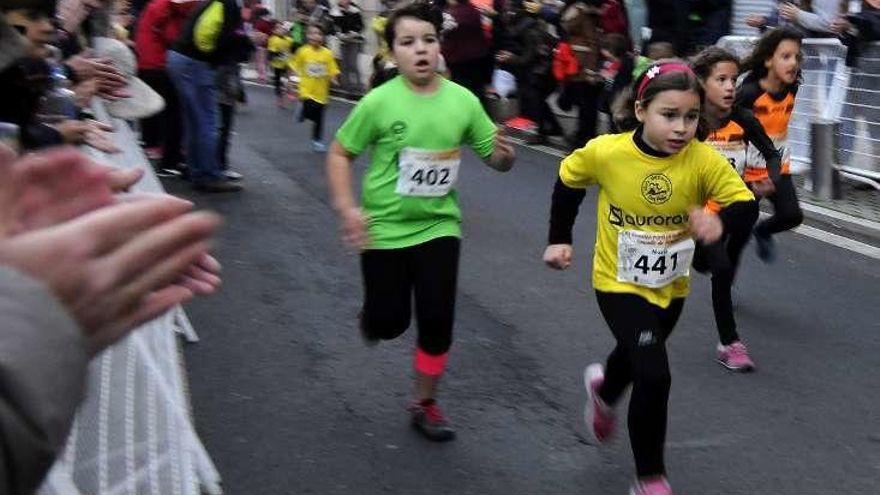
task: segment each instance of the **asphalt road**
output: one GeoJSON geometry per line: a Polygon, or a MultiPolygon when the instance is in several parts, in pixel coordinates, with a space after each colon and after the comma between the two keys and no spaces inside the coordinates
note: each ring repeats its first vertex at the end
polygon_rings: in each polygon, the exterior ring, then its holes
{"type": "MultiPolygon", "coordinates": [[[[228,494],[625,494],[634,472],[625,427],[611,445],[599,449],[583,442],[581,373],[586,364],[603,359],[613,344],[589,285],[595,217],[595,191],[587,195],[575,231],[575,265],[563,274],[542,266],[550,194],[559,159],[518,146],[515,170],[500,175],[467,156],[459,182],[465,220],[455,341],[440,403],[460,432],[457,442],[430,444],[409,428],[405,406],[410,396],[414,333],[372,349],[364,347],[354,325],[362,294],[357,256],[342,246],[327,198],[322,157],[309,151],[309,125],[295,124],[292,111],[276,109],[269,89],[249,87],[250,102],[238,115],[231,162],[246,175],[246,192],[230,195],[196,195],[172,179],[165,186],[225,215],[227,223],[216,249],[225,266],[223,290],[217,296],[192,303],[187,310],[203,341],[185,348],[196,426],[223,477],[228,494]]],[[[802,236],[786,233],[779,238],[780,256],[775,265],[760,264],[749,245],[736,290],[740,330],[759,368],[753,375],[731,375],[714,362],[715,331],[707,278],[698,275],[681,320],[669,343],[673,375],[667,453],[669,477],[677,494],[776,495],[880,494],[880,322],[880,262],[802,236]]],[[[349,104],[334,101],[328,109],[328,135],[351,109],[349,104]]]]}

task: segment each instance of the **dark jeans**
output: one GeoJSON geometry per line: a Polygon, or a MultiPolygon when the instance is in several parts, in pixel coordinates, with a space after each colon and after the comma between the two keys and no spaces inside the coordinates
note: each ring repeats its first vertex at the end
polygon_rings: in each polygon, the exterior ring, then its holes
{"type": "Polygon", "coordinates": [[[668,308],[661,308],[634,294],[621,294],[596,291],[600,309],[617,342],[616,346],[607,359],[604,383],[598,393],[604,402],[612,406],[618,401],[628,386],[632,385],[628,416],[628,428],[638,476],[645,477],[665,474],[664,449],[667,421],[667,404],[671,382],[666,343],[682,311],[684,299],[674,299],[668,308]]]}
{"type": "Polygon", "coordinates": [[[341,42],[341,85],[343,90],[350,93],[358,93],[362,92],[363,88],[359,63],[361,50],[363,42],[341,42]]]}
{"type": "Polygon", "coordinates": [[[418,245],[399,249],[369,249],[360,254],[364,285],[363,320],[367,333],[388,340],[396,338],[405,332],[411,321],[413,295],[418,329],[418,347],[429,355],[442,355],[449,350],[452,340],[460,246],[460,239],[453,237],[441,237],[418,245]]]}
{"type": "Polygon", "coordinates": [[[536,123],[538,134],[545,136],[562,134],[562,129],[547,99],[553,91],[552,84],[534,76],[527,76],[517,80],[521,109],[520,113],[536,123]]]}
{"type": "Polygon", "coordinates": [[[574,82],[569,84],[568,90],[572,92],[571,96],[573,100],[574,104],[578,106],[578,116],[577,129],[573,137],[574,144],[579,147],[583,146],[590,140],[596,137],[599,105],[602,97],[604,85],[585,82],[574,82]]]}
{"type": "Polygon", "coordinates": [[[137,75],[165,100],[165,107],[163,111],[153,116],[141,120],[141,126],[142,138],[147,148],[162,147],[162,159],[157,167],[167,169],[178,169],[183,159],[181,148],[183,136],[183,126],[179,98],[167,71],[163,69],[140,70],[137,75]]]}
{"type": "Polygon", "coordinates": [[[217,119],[216,76],[215,71],[208,63],[196,60],[171,50],[168,54],[168,70],[180,98],[183,118],[185,128],[187,159],[190,181],[195,184],[223,180],[217,157],[217,119]]]}
{"type": "Polygon", "coordinates": [[[229,168],[228,155],[228,150],[231,132],[233,124],[235,112],[235,105],[219,104],[220,118],[220,124],[218,142],[218,161],[221,169],[225,170],[229,168]]]}

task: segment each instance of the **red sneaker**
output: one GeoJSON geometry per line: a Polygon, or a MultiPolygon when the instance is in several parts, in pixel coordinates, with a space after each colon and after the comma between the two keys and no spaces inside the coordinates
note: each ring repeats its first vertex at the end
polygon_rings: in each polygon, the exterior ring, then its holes
{"type": "Polygon", "coordinates": [[[455,431],[449,424],[438,407],[434,399],[428,399],[418,402],[414,402],[410,405],[409,409],[411,416],[411,422],[414,427],[430,440],[439,442],[453,440],[455,437],[455,431]]]}

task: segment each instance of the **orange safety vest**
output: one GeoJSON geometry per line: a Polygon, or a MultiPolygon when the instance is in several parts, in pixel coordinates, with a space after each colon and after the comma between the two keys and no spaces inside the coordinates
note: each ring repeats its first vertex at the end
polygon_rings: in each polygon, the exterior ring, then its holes
{"type": "MultiPolygon", "coordinates": [[[[722,154],[726,157],[731,166],[736,169],[739,175],[743,175],[746,163],[746,150],[745,133],[742,127],[731,119],[724,127],[714,131],[707,137],[706,142],[710,144],[722,154]]],[[[708,200],[704,206],[704,210],[711,213],[718,213],[721,209],[720,205],[712,200],[708,200]]]]}
{"type": "MultiPolygon", "coordinates": [[[[755,100],[752,109],[756,117],[760,122],[768,136],[781,153],[781,174],[790,174],[790,165],[791,147],[788,141],[788,128],[794,106],[795,98],[794,93],[788,92],[782,100],[777,101],[769,93],[765,92],[755,100]]],[[[747,183],[768,178],[765,159],[754,146],[748,146],[744,178],[747,183]]]]}

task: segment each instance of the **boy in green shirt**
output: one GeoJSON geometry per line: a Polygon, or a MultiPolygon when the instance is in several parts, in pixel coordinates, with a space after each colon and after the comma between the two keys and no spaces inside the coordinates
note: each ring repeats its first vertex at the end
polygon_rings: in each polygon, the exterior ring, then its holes
{"type": "Polygon", "coordinates": [[[410,325],[413,292],[419,334],[415,358],[416,396],[410,410],[413,425],[431,440],[443,441],[454,438],[454,433],[435,403],[436,388],[445,369],[452,334],[461,230],[461,216],[454,187],[458,176],[462,144],[467,144],[491,167],[502,172],[511,169],[515,156],[511,144],[499,133],[473,93],[435,73],[440,53],[439,34],[442,16],[426,3],[416,2],[392,13],[384,34],[401,74],[364,96],[341,128],[329,151],[326,167],[334,206],[341,221],[344,241],[360,250],[366,299],[360,317],[361,332],[368,344],[399,337],[410,325]],[[371,161],[363,180],[362,207],[357,207],[351,185],[351,166],[355,158],[371,147],[371,161]]]}

